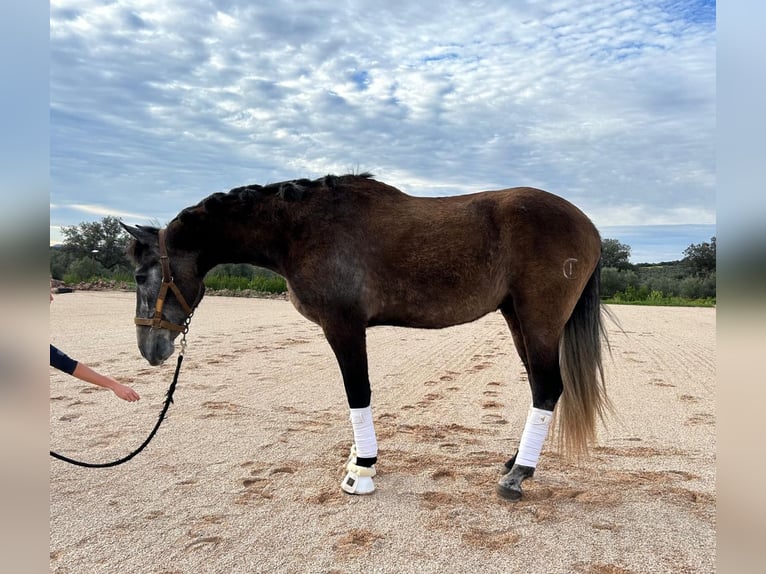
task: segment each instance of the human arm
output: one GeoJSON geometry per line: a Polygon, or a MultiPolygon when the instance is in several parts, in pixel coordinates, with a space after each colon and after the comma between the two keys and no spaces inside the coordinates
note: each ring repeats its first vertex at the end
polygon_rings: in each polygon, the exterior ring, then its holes
{"type": "Polygon", "coordinates": [[[139,400],[141,398],[136,391],[126,385],[120,383],[114,378],[104,375],[81,363],[77,363],[72,375],[79,379],[111,390],[121,399],[132,402],[139,400]]]}
{"type": "Polygon", "coordinates": [[[71,358],[51,344],[50,347],[50,365],[79,379],[111,390],[121,399],[132,402],[140,399],[140,396],[131,388],[118,382],[112,377],[106,376],[83,364],[71,358]]]}
{"type": "Polygon", "coordinates": [[[63,352],[51,344],[50,347],[50,366],[68,374],[72,375],[78,363],[63,352]]]}

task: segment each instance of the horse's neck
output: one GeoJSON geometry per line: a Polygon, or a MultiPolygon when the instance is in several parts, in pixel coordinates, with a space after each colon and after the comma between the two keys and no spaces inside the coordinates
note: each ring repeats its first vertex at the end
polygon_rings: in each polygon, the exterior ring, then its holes
{"type": "Polygon", "coordinates": [[[254,219],[252,224],[243,225],[232,218],[231,222],[223,225],[215,232],[209,234],[207,238],[196,247],[198,269],[204,274],[217,265],[222,264],[234,264],[245,263],[269,269],[278,273],[282,272],[282,266],[283,255],[279,248],[285,244],[273,233],[268,233],[262,227],[259,234],[258,222],[254,219]]]}

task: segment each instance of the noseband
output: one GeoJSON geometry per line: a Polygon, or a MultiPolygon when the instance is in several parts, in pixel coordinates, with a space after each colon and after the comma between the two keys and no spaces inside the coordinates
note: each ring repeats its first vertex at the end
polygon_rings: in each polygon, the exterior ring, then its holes
{"type": "Polygon", "coordinates": [[[169,259],[165,242],[165,229],[159,229],[158,236],[160,255],[160,261],[162,269],[162,282],[156,302],[155,311],[153,318],[149,319],[138,317],[134,319],[135,325],[148,326],[154,329],[160,328],[187,334],[194,308],[188,304],[181,292],[175,283],[171,272],[169,259]],[[182,325],[175,324],[165,320],[162,316],[162,311],[167,293],[169,288],[172,291],[176,299],[181,306],[187,316],[182,325]]]}

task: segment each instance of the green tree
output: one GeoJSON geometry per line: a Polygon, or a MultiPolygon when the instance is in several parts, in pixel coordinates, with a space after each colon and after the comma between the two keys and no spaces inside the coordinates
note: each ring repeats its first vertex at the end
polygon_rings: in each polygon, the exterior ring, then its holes
{"type": "Polygon", "coordinates": [[[639,278],[635,271],[631,270],[621,271],[614,267],[604,267],[601,271],[601,285],[600,289],[602,298],[608,298],[612,297],[619,292],[624,292],[629,288],[637,288],[639,285],[639,278]]]}
{"type": "Polygon", "coordinates": [[[602,267],[606,267],[615,268],[621,271],[631,270],[634,266],[629,261],[631,246],[621,243],[616,239],[602,239],[602,267]]]}
{"type": "Polygon", "coordinates": [[[49,248],[49,269],[51,277],[62,280],[69,267],[76,259],[76,258],[61,245],[54,245],[49,248]]]}
{"type": "Polygon", "coordinates": [[[697,244],[690,245],[684,252],[685,257],[683,261],[690,269],[693,274],[699,277],[706,277],[716,272],[716,238],[714,235],[710,241],[697,244]]]}
{"type": "Polygon", "coordinates": [[[89,257],[84,257],[70,264],[62,278],[67,283],[76,283],[82,281],[90,281],[108,276],[108,271],[97,261],[89,257]]]}
{"type": "Polygon", "coordinates": [[[105,269],[112,270],[119,268],[131,268],[125,252],[130,237],[123,230],[119,224],[119,218],[108,216],[99,221],[93,222],[83,222],[76,226],[67,226],[60,228],[65,239],[63,249],[69,261],[73,262],[88,257],[97,262],[105,269]]]}

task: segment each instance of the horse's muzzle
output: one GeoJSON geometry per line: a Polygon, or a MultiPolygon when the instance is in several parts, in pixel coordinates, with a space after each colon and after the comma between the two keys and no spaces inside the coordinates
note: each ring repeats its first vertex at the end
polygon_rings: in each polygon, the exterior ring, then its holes
{"type": "Polygon", "coordinates": [[[168,333],[161,330],[152,330],[145,333],[142,341],[141,333],[139,333],[139,340],[138,345],[141,355],[153,366],[158,366],[163,364],[174,352],[174,345],[172,340],[168,333]]]}

